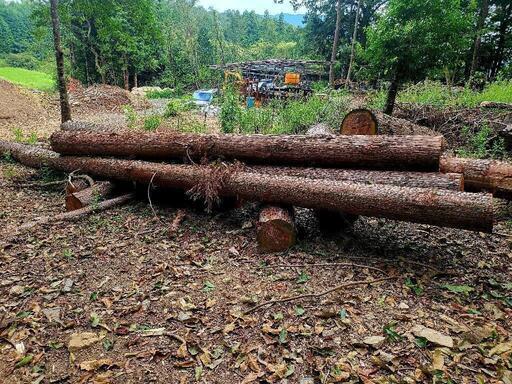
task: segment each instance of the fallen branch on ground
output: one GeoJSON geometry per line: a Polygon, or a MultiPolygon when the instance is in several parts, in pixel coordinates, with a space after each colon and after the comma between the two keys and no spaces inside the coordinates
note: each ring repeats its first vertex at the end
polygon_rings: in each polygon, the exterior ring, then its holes
{"type": "Polygon", "coordinates": [[[135,194],[130,193],[108,200],[88,206],[84,208],[52,216],[47,216],[41,217],[31,222],[24,224],[19,227],[19,231],[28,230],[42,224],[53,223],[63,221],[70,221],[78,219],[85,215],[106,210],[123,204],[135,198],[135,194]]]}
{"type": "Polygon", "coordinates": [[[389,276],[387,277],[378,279],[361,281],[357,281],[345,283],[339,285],[335,287],[331,288],[319,293],[315,293],[298,295],[280,299],[271,300],[260,304],[244,312],[244,315],[247,315],[267,306],[271,306],[276,304],[280,304],[292,301],[303,299],[317,299],[321,297],[329,294],[343,289],[360,285],[371,285],[379,283],[385,281],[396,279],[396,276],[389,276]]]}

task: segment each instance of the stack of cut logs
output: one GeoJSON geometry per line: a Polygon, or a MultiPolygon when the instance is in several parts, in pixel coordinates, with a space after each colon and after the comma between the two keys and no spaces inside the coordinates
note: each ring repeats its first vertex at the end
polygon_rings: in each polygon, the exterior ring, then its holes
{"type": "MultiPolygon", "coordinates": [[[[86,128],[56,131],[51,138],[52,151],[20,144],[0,141],[0,152],[9,152],[12,158],[31,167],[47,167],[70,173],[87,175],[103,182],[91,183],[72,183],[65,203],[69,210],[80,209],[114,193],[114,183],[129,182],[187,191],[206,198],[235,197],[241,201],[255,201],[263,204],[257,229],[258,243],[262,251],[282,251],[295,242],[293,206],[314,209],[321,224],[326,227],[340,227],[352,222],[359,215],[377,217],[485,232],[491,232],[493,225],[493,195],[510,199],[512,195],[512,165],[503,162],[454,158],[443,155],[445,142],[442,136],[395,136],[361,135],[352,127],[349,131],[357,135],[332,135],[317,126],[311,135],[230,135],[170,133],[111,132],[86,128]]],[[[365,134],[374,129],[364,126],[365,134]]]]}

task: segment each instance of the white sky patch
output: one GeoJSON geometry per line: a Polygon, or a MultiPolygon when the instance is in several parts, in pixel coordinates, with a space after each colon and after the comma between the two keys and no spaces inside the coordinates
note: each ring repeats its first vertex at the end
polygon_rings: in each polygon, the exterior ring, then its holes
{"type": "Polygon", "coordinates": [[[290,4],[288,0],[286,0],[281,4],[277,4],[272,0],[199,0],[198,4],[206,8],[211,7],[221,12],[230,9],[242,11],[247,10],[251,11],[253,10],[259,14],[263,14],[267,10],[273,15],[281,13],[301,13],[300,9],[296,12],[290,4]]]}

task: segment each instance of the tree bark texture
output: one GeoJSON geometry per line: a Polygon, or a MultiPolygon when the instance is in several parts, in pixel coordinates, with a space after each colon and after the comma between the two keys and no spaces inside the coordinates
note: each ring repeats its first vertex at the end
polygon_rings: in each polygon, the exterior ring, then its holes
{"type": "Polygon", "coordinates": [[[72,211],[76,210],[92,205],[97,204],[112,194],[115,188],[114,184],[108,181],[101,181],[103,182],[98,182],[91,186],[85,189],[67,195],[65,199],[66,207],[66,211],[72,211]]]}
{"type": "Polygon", "coordinates": [[[38,169],[46,166],[50,166],[52,160],[60,157],[58,153],[38,147],[26,145],[18,143],[0,140],[0,155],[6,157],[10,157],[20,163],[29,167],[38,169]]]}
{"type": "Polygon", "coordinates": [[[346,76],[347,85],[348,87],[348,84],[351,80],[351,74],[354,63],[355,57],[355,46],[357,39],[357,35],[359,22],[359,18],[361,6],[361,0],[358,0],[354,24],[354,28],[353,33],[351,45],[351,50],[349,66],[347,72],[347,78],[346,76]]]}
{"type": "MultiPolygon", "coordinates": [[[[493,224],[493,209],[492,194],[473,194],[436,189],[416,188],[407,188],[383,185],[367,185],[356,183],[327,180],[315,180],[285,176],[274,176],[231,170],[227,166],[219,185],[219,172],[215,173],[216,179],[212,181],[218,186],[218,194],[222,196],[234,196],[251,201],[299,206],[307,208],[335,210],[356,215],[370,216],[458,228],[491,232],[493,224]]],[[[18,147],[14,158],[29,166],[43,164],[52,168],[66,172],[78,170],[100,178],[124,181],[131,181],[146,184],[152,183],[157,186],[187,190],[205,183],[212,175],[211,168],[203,166],[175,165],[129,160],[74,157],[55,157],[53,152],[44,150],[34,151],[31,146],[0,141],[0,150],[11,148],[13,144],[18,147]]]]}
{"type": "Polygon", "coordinates": [[[407,188],[385,185],[368,185],[327,180],[314,180],[284,176],[272,176],[233,170],[226,167],[224,177],[219,178],[219,172],[212,173],[211,167],[199,166],[160,164],[141,161],[112,159],[73,157],[64,157],[53,160],[52,168],[68,172],[78,169],[86,173],[107,179],[133,181],[147,184],[151,181],[156,186],[189,190],[209,182],[217,186],[219,196],[237,196],[245,200],[274,204],[281,204],[316,209],[328,209],[356,215],[371,216],[457,228],[491,232],[493,224],[493,215],[492,194],[473,194],[436,189],[407,188]]]}
{"type": "Polygon", "coordinates": [[[272,163],[282,165],[337,166],[377,169],[424,170],[438,170],[440,157],[445,147],[444,137],[406,136],[397,137],[385,136],[317,136],[313,137],[305,135],[218,135],[139,133],[68,132],[60,131],[54,133],[51,138],[52,147],[55,151],[64,155],[106,156],[125,157],[144,159],[176,159],[191,158],[200,159],[204,157],[228,159],[259,163],[272,163]]]}
{"type": "Polygon", "coordinates": [[[268,175],[295,177],[305,178],[315,180],[322,180],[341,181],[374,185],[382,184],[403,187],[444,189],[458,191],[464,191],[464,179],[461,173],[447,173],[445,174],[433,172],[410,172],[388,171],[357,170],[345,169],[317,168],[286,167],[267,166],[245,166],[244,172],[268,175]]]}
{"type": "Polygon", "coordinates": [[[407,136],[411,135],[430,136],[435,136],[440,134],[427,127],[419,125],[405,119],[398,118],[378,111],[373,111],[376,117],[378,122],[378,130],[380,135],[407,136]]]}
{"type": "Polygon", "coordinates": [[[64,56],[61,45],[60,22],[58,12],[58,0],[50,0],[51,16],[53,32],[57,72],[57,77],[59,90],[61,113],[61,121],[63,122],[71,120],[71,112],[67,90],[65,77],[64,62],[64,56]]]}
{"type": "Polygon", "coordinates": [[[331,55],[331,60],[329,70],[329,82],[330,86],[334,88],[335,77],[334,68],[336,61],[340,35],[341,21],[341,0],[337,0],[336,7],[336,23],[331,55]]]}
{"type": "Polygon", "coordinates": [[[259,250],[264,253],[281,252],[285,251],[294,245],[296,240],[296,229],[294,219],[293,208],[287,208],[268,206],[261,210],[257,227],[257,241],[259,250]]]}
{"type": "Polygon", "coordinates": [[[482,0],[482,2],[480,10],[477,24],[476,29],[476,34],[473,48],[473,52],[470,70],[469,77],[473,77],[474,73],[478,69],[480,54],[480,50],[482,31],[484,27],[486,18],[487,18],[489,7],[489,0],[482,0]]]}
{"type": "Polygon", "coordinates": [[[482,192],[483,191],[493,193],[495,197],[503,198],[512,200],[512,164],[507,162],[490,160],[470,159],[442,156],[440,167],[441,172],[455,172],[464,174],[464,187],[466,191],[482,192]]]}
{"type": "Polygon", "coordinates": [[[395,74],[392,79],[389,87],[388,90],[385,106],[383,113],[387,115],[392,115],[394,109],[396,98],[398,91],[399,83],[398,78],[398,74],[395,74]]]}

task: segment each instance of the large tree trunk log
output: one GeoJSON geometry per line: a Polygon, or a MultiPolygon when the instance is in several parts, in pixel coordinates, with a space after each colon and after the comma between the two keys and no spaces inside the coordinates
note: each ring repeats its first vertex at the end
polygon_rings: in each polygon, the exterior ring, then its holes
{"type": "Polygon", "coordinates": [[[51,139],[53,148],[57,153],[69,155],[132,157],[154,159],[165,159],[190,157],[199,159],[205,156],[235,159],[251,162],[327,166],[340,166],[381,169],[438,170],[440,157],[443,151],[445,142],[443,137],[404,136],[400,137],[376,136],[338,136],[334,137],[318,136],[312,137],[305,135],[276,136],[268,135],[217,135],[138,133],[65,132],[60,131],[54,133],[51,139]]]}
{"type": "Polygon", "coordinates": [[[374,113],[367,109],[356,109],[351,111],[347,114],[343,120],[341,127],[340,133],[343,135],[378,135],[378,122],[376,117],[374,113]]]}
{"type": "Polygon", "coordinates": [[[115,188],[114,184],[108,181],[104,181],[96,183],[90,187],[67,195],[65,199],[66,207],[67,211],[71,211],[78,210],[93,204],[97,204],[104,199],[110,195],[111,195],[115,188]]]}
{"type": "Polygon", "coordinates": [[[294,219],[293,208],[286,209],[281,207],[268,206],[262,209],[260,213],[259,220],[257,227],[257,242],[260,251],[269,253],[276,252],[281,252],[285,251],[295,244],[296,238],[296,231],[294,219]]]}
{"type": "MultiPolygon", "coordinates": [[[[382,185],[367,185],[355,183],[326,180],[314,180],[294,177],[262,175],[226,168],[219,179],[219,173],[214,174],[217,178],[212,180],[212,171],[211,167],[162,164],[129,160],[71,157],[49,157],[45,164],[58,170],[69,172],[79,169],[83,172],[100,178],[125,181],[131,181],[148,184],[151,180],[157,186],[187,190],[210,181],[218,186],[219,195],[240,197],[248,200],[318,209],[329,209],[357,215],[372,216],[421,223],[481,231],[491,231],[493,223],[493,211],[492,194],[473,194],[436,189],[410,188],[382,185]]],[[[26,161],[29,152],[33,152],[30,146],[20,145],[27,153],[16,152],[26,161]]],[[[0,150],[11,147],[10,143],[0,141],[0,150]]]]}
{"type": "Polygon", "coordinates": [[[464,180],[465,190],[470,191],[479,192],[483,191],[493,193],[495,197],[498,197],[512,200],[512,164],[506,162],[490,160],[468,159],[443,156],[441,160],[440,167],[441,172],[455,172],[464,174],[464,180]]]}
{"type": "Polygon", "coordinates": [[[493,224],[492,194],[472,194],[437,189],[407,188],[383,185],[367,185],[354,183],[257,174],[234,170],[226,167],[225,171],[212,173],[212,167],[162,164],[139,161],[93,158],[65,157],[53,161],[52,167],[63,171],[78,169],[104,179],[128,180],[148,184],[152,179],[154,185],[187,190],[210,183],[218,188],[218,194],[222,196],[237,196],[247,200],[317,209],[328,209],[356,215],[370,216],[481,231],[491,231],[493,224]]]}
{"type": "Polygon", "coordinates": [[[19,162],[20,163],[29,167],[38,169],[49,165],[49,164],[52,159],[59,158],[59,154],[55,152],[35,146],[31,146],[7,141],[0,140],[0,155],[4,157],[9,157],[19,162]]]}
{"type": "Polygon", "coordinates": [[[320,179],[338,181],[352,182],[373,185],[381,184],[405,187],[430,188],[444,189],[460,191],[464,191],[464,179],[462,173],[446,173],[446,174],[431,172],[410,172],[388,171],[362,170],[319,168],[286,167],[268,166],[245,166],[244,171],[251,173],[258,173],[268,175],[298,177],[316,180],[320,179]]]}

